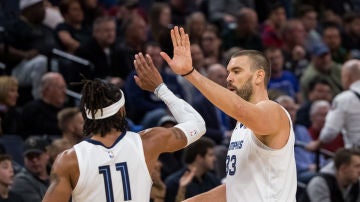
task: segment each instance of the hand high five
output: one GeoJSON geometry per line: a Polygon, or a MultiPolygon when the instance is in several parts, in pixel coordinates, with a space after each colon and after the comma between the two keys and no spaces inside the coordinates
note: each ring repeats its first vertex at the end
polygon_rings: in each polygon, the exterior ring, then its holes
{"type": "Polygon", "coordinates": [[[192,66],[192,61],[190,47],[190,42],[188,34],[186,34],[183,28],[178,29],[178,26],[175,26],[171,31],[171,35],[173,47],[174,47],[173,52],[173,57],[172,59],[164,52],[159,53],[168,64],[174,73],[181,75],[184,75],[192,71],[193,67],[192,66]]]}
{"type": "Polygon", "coordinates": [[[154,92],[155,88],[162,83],[163,83],[163,80],[161,76],[156,67],[155,67],[151,58],[147,53],[145,58],[142,53],[140,53],[135,55],[135,59],[134,62],[135,68],[137,75],[134,76],[135,81],[138,86],[144,90],[147,90],[151,92],[154,92]]]}

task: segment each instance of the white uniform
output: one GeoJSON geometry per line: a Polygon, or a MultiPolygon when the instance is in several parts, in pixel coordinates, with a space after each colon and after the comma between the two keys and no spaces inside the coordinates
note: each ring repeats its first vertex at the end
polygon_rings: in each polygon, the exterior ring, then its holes
{"type": "MultiPolygon", "coordinates": [[[[227,202],[295,202],[297,184],[295,158],[294,155],[294,145],[295,139],[292,124],[288,141],[284,147],[278,150],[271,149],[258,140],[251,130],[247,128],[242,124],[238,122],[233,132],[230,143],[226,160],[226,192],[227,202]]],[[[289,122],[291,122],[289,116],[289,122]]]]}
{"type": "Polygon", "coordinates": [[[141,138],[139,134],[131,132],[126,132],[119,137],[111,147],[106,147],[100,142],[90,139],[81,142],[74,146],[79,166],[80,175],[77,184],[72,193],[72,202],[118,202],[123,201],[144,202],[150,200],[150,193],[152,182],[145,160],[141,138]]]}
{"type": "Polygon", "coordinates": [[[354,92],[360,93],[360,80],[355,82],[350,86],[350,90],[345,91],[339,94],[335,97],[333,101],[331,110],[327,113],[325,124],[322,130],[319,138],[323,142],[329,142],[334,139],[341,130],[342,130],[344,140],[346,148],[350,148],[354,146],[360,146],[360,98],[357,97],[354,92]]]}

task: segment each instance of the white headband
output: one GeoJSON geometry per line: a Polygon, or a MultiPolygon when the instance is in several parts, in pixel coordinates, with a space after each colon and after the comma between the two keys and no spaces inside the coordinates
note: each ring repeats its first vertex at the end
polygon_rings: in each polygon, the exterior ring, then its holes
{"type": "Polygon", "coordinates": [[[104,108],[100,109],[98,109],[94,115],[94,117],[92,117],[90,110],[85,107],[85,112],[88,119],[98,120],[99,119],[104,119],[109,117],[117,113],[122,106],[124,106],[125,102],[125,100],[123,92],[120,89],[121,95],[122,95],[120,100],[104,108]]]}

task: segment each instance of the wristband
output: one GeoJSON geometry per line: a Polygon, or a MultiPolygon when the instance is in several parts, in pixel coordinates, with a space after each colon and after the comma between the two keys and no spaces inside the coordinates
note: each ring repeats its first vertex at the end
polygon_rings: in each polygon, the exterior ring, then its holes
{"type": "Polygon", "coordinates": [[[192,69],[187,73],[180,75],[183,77],[184,77],[192,73],[195,69],[193,66],[192,69]]]}

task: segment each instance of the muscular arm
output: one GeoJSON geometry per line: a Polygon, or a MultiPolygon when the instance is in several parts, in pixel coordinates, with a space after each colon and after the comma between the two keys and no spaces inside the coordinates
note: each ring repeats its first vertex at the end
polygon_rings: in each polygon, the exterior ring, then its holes
{"type": "Polygon", "coordinates": [[[78,166],[75,151],[72,149],[65,151],[59,155],[53,165],[51,173],[51,183],[43,199],[43,202],[68,202],[70,198],[72,191],[76,184],[79,174],[78,166]]]}
{"type": "MultiPolygon", "coordinates": [[[[280,139],[287,139],[289,132],[289,121],[285,113],[278,104],[267,99],[267,95],[260,95],[262,100],[255,104],[246,101],[236,94],[208,79],[195,70],[190,74],[184,77],[190,82],[209,100],[220,109],[230,116],[246,125],[247,127],[252,129],[256,135],[270,135],[281,134],[285,137],[280,139]]],[[[184,32],[183,28],[175,27],[171,32],[171,36],[174,49],[174,55],[172,59],[165,53],[161,51],[161,56],[165,59],[173,71],[177,74],[183,75],[190,71],[192,67],[189,36],[184,32]]]]}
{"type": "Polygon", "coordinates": [[[207,192],[198,195],[188,199],[183,202],[226,202],[226,185],[224,184],[219,186],[218,186],[207,192]]]}

